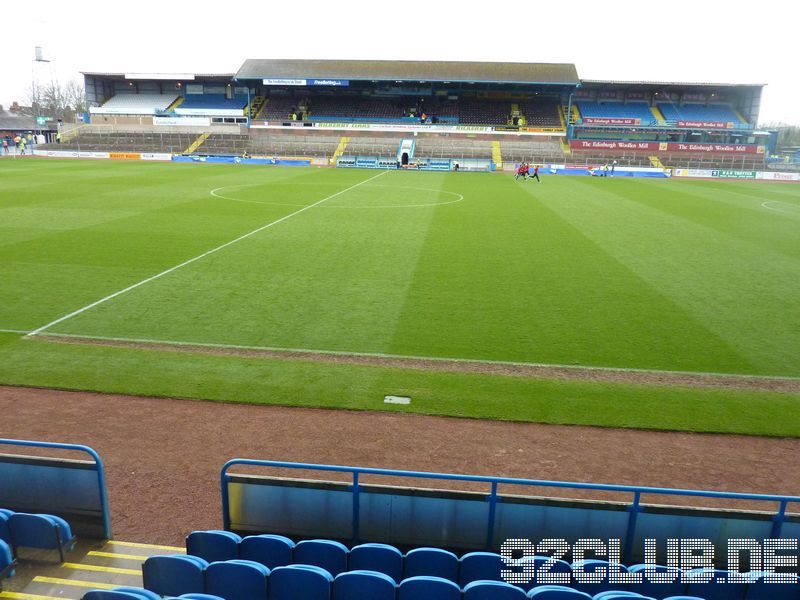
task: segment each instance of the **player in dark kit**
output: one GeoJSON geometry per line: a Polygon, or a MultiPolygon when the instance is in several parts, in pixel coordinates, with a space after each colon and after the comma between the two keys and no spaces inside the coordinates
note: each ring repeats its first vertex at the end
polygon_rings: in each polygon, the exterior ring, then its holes
{"type": "Polygon", "coordinates": [[[532,179],[536,179],[538,183],[541,183],[541,181],[538,174],[539,170],[539,166],[538,165],[534,165],[534,169],[532,175],[530,175],[531,180],[532,179]]]}

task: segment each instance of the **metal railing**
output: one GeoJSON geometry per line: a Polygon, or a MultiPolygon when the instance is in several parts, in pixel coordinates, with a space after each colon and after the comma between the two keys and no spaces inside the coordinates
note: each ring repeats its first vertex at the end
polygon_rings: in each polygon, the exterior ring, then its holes
{"type": "Polygon", "coordinates": [[[636,528],[638,515],[647,511],[647,507],[641,503],[642,495],[674,496],[736,500],[746,500],[767,503],[778,503],[778,510],[766,511],[773,522],[770,538],[780,538],[782,526],[787,517],[787,508],[790,503],[800,503],[800,496],[743,493],[640,486],[498,477],[360,467],[236,458],[228,461],[222,467],[220,476],[224,529],[229,530],[231,525],[228,483],[232,476],[229,472],[231,468],[239,465],[299,470],[342,473],[350,476],[350,483],[346,489],[351,493],[352,511],[352,540],[359,540],[361,477],[367,475],[434,480],[484,483],[490,485],[490,491],[484,500],[489,503],[486,530],[486,547],[489,548],[494,537],[496,508],[504,500],[498,491],[499,484],[508,485],[562,489],[587,490],[632,494],[631,501],[626,506],[629,515],[624,540],[623,559],[629,560],[636,528]]]}
{"type": "Polygon", "coordinates": [[[100,504],[100,510],[102,518],[104,539],[112,539],[112,532],[105,477],[103,461],[95,450],[85,445],[13,439],[0,438],[0,445],[4,445],[20,447],[56,449],[81,452],[89,455],[94,462],[93,470],[97,473],[98,496],[100,504]]]}

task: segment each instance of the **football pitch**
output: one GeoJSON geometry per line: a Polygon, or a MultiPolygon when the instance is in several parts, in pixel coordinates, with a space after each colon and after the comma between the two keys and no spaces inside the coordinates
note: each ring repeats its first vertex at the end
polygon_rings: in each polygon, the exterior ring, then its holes
{"type": "Polygon", "coordinates": [[[222,165],[3,159],[0,163],[0,383],[249,402],[387,410],[546,422],[800,436],[800,395],[792,392],[658,385],[648,380],[623,382],[525,377],[315,359],[313,355],[383,359],[421,358],[577,367],[632,370],[633,374],[685,372],[800,379],[800,186],[743,182],[542,176],[543,182],[517,181],[508,174],[408,172],[222,165]],[[385,394],[411,395],[411,406],[383,405],[385,394]],[[277,356],[247,355],[273,350],[277,356]]]}

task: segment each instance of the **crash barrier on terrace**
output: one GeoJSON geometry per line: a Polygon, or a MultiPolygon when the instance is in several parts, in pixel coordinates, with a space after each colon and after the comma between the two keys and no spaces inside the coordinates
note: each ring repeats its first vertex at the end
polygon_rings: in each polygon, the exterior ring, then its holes
{"type": "Polygon", "coordinates": [[[644,539],[666,540],[675,537],[707,539],[717,549],[714,558],[720,565],[727,564],[727,539],[800,538],[800,515],[788,513],[790,504],[800,503],[800,497],[480,476],[243,459],[232,459],[220,470],[224,529],[242,534],[267,532],[285,536],[326,538],[354,544],[372,540],[403,547],[432,546],[456,550],[499,550],[504,540],[559,538],[571,544],[580,539],[620,540],[621,562],[628,564],[644,561],[644,539]],[[574,490],[582,494],[622,496],[623,500],[564,499],[519,494],[520,488],[530,494],[536,489],[574,490]],[[714,509],[683,506],[668,502],[676,497],[698,501],[724,500],[731,504],[746,500],[758,510],[714,509]],[[274,469],[288,469],[299,473],[322,472],[341,481],[326,481],[264,475],[274,469]],[[411,485],[412,480],[431,480],[449,489],[430,489],[411,485]],[[374,482],[388,478],[410,484],[388,486],[374,482]],[[483,491],[461,491],[465,484],[480,487],[483,491]],[[645,504],[643,497],[659,501],[645,504]],[[508,485],[518,493],[506,491],[508,485]]]}
{"type": "Polygon", "coordinates": [[[0,453],[0,507],[18,513],[44,513],[65,519],[78,536],[102,539],[112,539],[112,533],[107,496],[103,463],[96,451],[87,446],[0,438],[0,452],[5,447],[23,448],[37,455],[0,453]],[[89,456],[89,460],[58,457],[64,450],[78,452],[89,456]]]}

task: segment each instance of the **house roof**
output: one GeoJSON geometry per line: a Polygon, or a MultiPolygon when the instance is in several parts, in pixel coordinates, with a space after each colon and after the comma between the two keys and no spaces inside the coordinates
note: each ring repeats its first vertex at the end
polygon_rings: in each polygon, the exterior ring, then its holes
{"type": "Polygon", "coordinates": [[[5,110],[0,110],[0,130],[31,130],[36,129],[35,120],[30,116],[26,115],[22,115],[5,110]]]}

